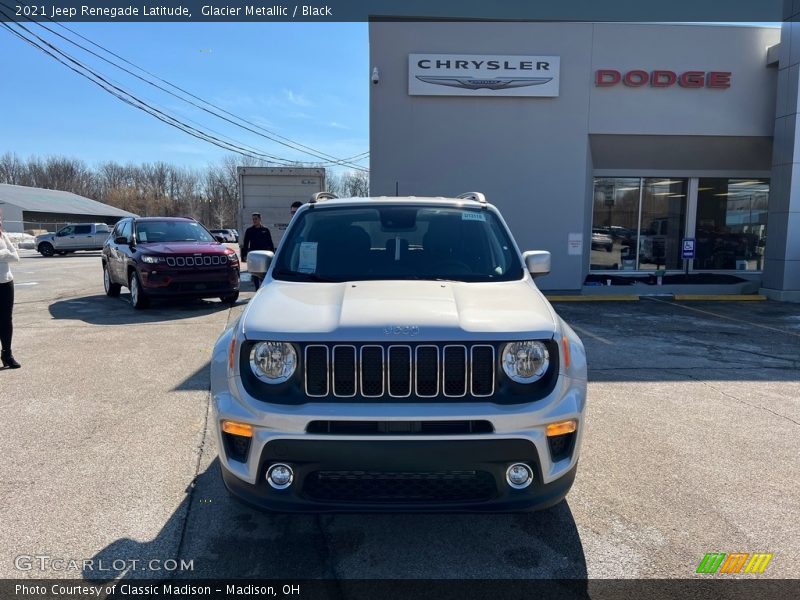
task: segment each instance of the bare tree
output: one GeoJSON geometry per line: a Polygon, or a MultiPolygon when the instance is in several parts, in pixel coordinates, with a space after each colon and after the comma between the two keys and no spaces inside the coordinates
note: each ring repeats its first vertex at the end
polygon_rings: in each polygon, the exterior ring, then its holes
{"type": "Polygon", "coordinates": [[[21,179],[25,170],[25,166],[16,154],[6,153],[0,157],[0,183],[17,185],[21,185],[21,179]]]}
{"type": "MultiPolygon", "coordinates": [[[[210,164],[204,169],[196,170],[180,167],[163,162],[124,165],[113,161],[102,162],[92,169],[80,160],[63,157],[29,158],[23,161],[11,152],[0,156],[0,182],[68,191],[144,216],[189,216],[215,228],[238,226],[238,209],[240,194],[238,186],[238,166],[266,166],[266,162],[230,154],[216,164],[210,164]]],[[[327,180],[342,195],[363,195],[365,189],[356,173],[337,176],[329,173],[327,180]]]]}
{"type": "Polygon", "coordinates": [[[326,191],[334,194],[340,197],[344,196],[342,182],[342,177],[338,175],[332,170],[326,169],[326,191]]]}
{"type": "Polygon", "coordinates": [[[369,178],[368,174],[362,171],[351,171],[344,173],[341,177],[341,184],[343,195],[347,197],[364,197],[369,195],[369,178]]]}

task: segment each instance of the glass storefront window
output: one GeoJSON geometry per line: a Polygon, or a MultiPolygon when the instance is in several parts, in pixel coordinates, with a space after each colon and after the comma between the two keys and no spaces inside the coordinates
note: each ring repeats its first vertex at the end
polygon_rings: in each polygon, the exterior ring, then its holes
{"type": "MultiPolygon", "coordinates": [[[[679,270],[684,267],[680,243],[687,234],[687,207],[695,205],[688,200],[689,180],[685,178],[595,177],[594,184],[590,270],[628,270],[651,271],[660,269],[679,270]]],[[[769,179],[699,178],[698,182],[696,223],[695,228],[696,252],[692,270],[762,270],[766,238],[769,179]]]]}
{"type": "Polygon", "coordinates": [[[749,270],[762,270],[767,224],[767,208],[769,193],[769,181],[764,179],[700,178],[698,188],[697,218],[696,225],[696,258],[694,262],[694,269],[749,270]]]}
{"type": "Polygon", "coordinates": [[[639,245],[639,270],[678,269],[683,268],[683,260],[681,256],[681,242],[685,232],[688,179],[663,178],[645,178],[642,199],[639,245]]]}
{"type": "Polygon", "coordinates": [[[634,270],[636,266],[636,247],[638,236],[639,203],[640,197],[640,178],[595,178],[594,182],[592,235],[591,240],[591,270],[634,270]]]}

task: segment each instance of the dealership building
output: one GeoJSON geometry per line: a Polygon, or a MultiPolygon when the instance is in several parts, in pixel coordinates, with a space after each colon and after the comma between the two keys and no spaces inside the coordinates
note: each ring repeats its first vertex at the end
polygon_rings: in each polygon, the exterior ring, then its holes
{"type": "Polygon", "coordinates": [[[552,253],[552,273],[539,281],[544,289],[597,293],[601,284],[648,283],[664,273],[664,281],[724,282],[737,291],[761,292],[773,298],[800,301],[800,179],[800,143],[795,143],[799,80],[800,30],[790,23],[780,27],[674,24],[501,22],[377,21],[370,23],[370,138],[372,195],[448,196],[479,190],[502,211],[522,250],[545,249],[552,253]],[[676,278],[688,268],[695,278],[676,278]]]}

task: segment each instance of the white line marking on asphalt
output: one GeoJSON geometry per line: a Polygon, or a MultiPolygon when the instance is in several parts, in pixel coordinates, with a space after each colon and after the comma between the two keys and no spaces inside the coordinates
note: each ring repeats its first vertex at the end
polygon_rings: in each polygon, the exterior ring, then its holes
{"type": "Polygon", "coordinates": [[[614,343],[602,337],[592,333],[587,330],[583,328],[570,323],[570,327],[571,327],[579,332],[608,345],[612,345],[614,343]]]}
{"type": "Polygon", "coordinates": [[[15,283],[15,287],[29,286],[38,285],[38,282],[27,282],[23,283],[15,283]]]}
{"type": "Polygon", "coordinates": [[[718,314],[713,312],[672,302],[665,301],[654,298],[648,298],[648,300],[671,305],[692,311],[716,317],[721,319],[725,319],[740,323],[746,324],[755,327],[799,337],[800,337],[800,334],[782,329],[748,321],[725,315],[718,314]]]}

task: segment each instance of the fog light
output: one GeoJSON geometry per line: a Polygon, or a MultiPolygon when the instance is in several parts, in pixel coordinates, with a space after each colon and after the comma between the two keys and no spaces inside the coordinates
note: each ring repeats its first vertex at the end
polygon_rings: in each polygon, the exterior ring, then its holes
{"type": "Polygon", "coordinates": [[[509,466],[506,472],[506,479],[508,484],[515,489],[523,489],[527,487],[532,483],[533,477],[532,469],[528,465],[521,463],[516,463],[509,466]]]}
{"type": "Polygon", "coordinates": [[[282,464],[275,464],[268,469],[266,475],[268,483],[275,489],[284,489],[290,486],[293,481],[293,470],[288,465],[282,464]]]}

